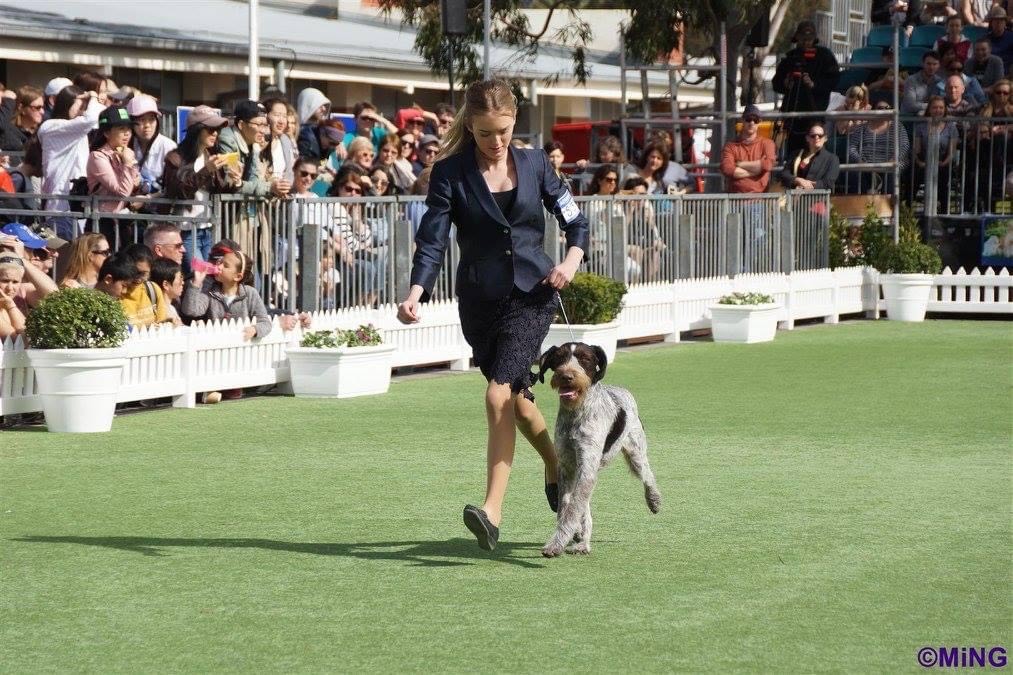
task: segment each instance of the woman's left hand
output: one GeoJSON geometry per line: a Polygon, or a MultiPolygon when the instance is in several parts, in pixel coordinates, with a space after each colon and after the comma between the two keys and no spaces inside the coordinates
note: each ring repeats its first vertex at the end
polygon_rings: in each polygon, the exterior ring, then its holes
{"type": "Polygon", "coordinates": [[[547,284],[558,290],[565,288],[572,280],[576,272],[576,266],[563,262],[553,268],[549,273],[543,283],[547,284]]]}

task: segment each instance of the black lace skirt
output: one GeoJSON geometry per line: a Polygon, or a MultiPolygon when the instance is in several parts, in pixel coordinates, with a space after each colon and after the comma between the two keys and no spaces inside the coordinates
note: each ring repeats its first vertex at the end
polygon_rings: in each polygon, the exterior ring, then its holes
{"type": "Polygon", "coordinates": [[[535,374],[530,370],[539,357],[542,344],[557,311],[556,291],[549,285],[539,285],[528,294],[515,288],[509,296],[499,300],[459,299],[459,310],[463,333],[468,343],[472,347],[474,360],[487,380],[510,385],[514,395],[521,392],[530,400],[535,400],[529,388],[535,383],[535,374]]]}

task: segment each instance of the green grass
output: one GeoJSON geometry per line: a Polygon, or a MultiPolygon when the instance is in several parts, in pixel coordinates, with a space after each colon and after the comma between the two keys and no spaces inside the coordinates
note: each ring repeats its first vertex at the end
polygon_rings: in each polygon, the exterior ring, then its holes
{"type": "MultiPolygon", "coordinates": [[[[192,410],[166,410],[118,417],[110,434],[89,436],[0,432],[0,671],[297,671],[601,672],[670,671],[914,671],[920,645],[1013,647],[1011,576],[1011,334],[1010,323],[938,321],[907,325],[882,320],[781,332],[772,344],[739,346],[705,342],[626,351],[609,370],[607,381],[629,387],[638,399],[664,501],[661,515],[652,516],[622,462],[605,470],[595,496],[593,555],[544,561],[538,550],[553,530],[536,453],[519,446],[499,546],[493,555],[480,551],[461,523],[461,507],[480,501],[484,483],[483,381],[474,373],[396,381],[387,396],[337,402],[265,397],[192,410]]],[[[552,424],[555,404],[547,387],[538,387],[539,404],[552,424]]]]}

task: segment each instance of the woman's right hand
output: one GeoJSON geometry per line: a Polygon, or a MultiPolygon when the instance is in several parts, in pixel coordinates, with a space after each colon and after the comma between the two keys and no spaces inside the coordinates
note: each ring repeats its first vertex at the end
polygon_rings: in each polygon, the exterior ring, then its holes
{"type": "Polygon", "coordinates": [[[420,302],[410,297],[406,299],[398,306],[397,319],[404,324],[410,324],[417,323],[420,319],[419,308],[420,302]]]}
{"type": "Polygon", "coordinates": [[[209,156],[206,160],[206,166],[210,167],[210,169],[216,171],[227,165],[227,160],[220,154],[215,154],[209,156]]]}

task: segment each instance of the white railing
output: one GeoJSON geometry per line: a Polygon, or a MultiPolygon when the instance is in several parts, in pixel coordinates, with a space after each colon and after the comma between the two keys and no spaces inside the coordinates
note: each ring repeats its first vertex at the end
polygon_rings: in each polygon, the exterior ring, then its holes
{"type": "MultiPolygon", "coordinates": [[[[276,318],[269,335],[247,342],[241,333],[251,320],[232,320],[197,324],[184,328],[158,327],[133,332],[124,345],[127,359],[118,400],[122,402],[171,397],[175,407],[194,407],[199,392],[288,383],[290,377],[286,349],[299,343],[302,330],[283,331],[276,318]]],[[[619,339],[627,340],[659,336],[668,341],[678,341],[682,332],[710,328],[710,308],[721,296],[734,291],[757,291],[772,295],[781,305],[779,320],[781,328],[791,330],[795,321],[817,318],[836,324],[841,315],[863,313],[876,317],[884,305],[879,298],[879,274],[866,267],[773,274],[754,274],[633,285],[629,290],[620,317],[619,339]]],[[[451,369],[467,369],[472,353],[461,332],[456,300],[440,300],[423,306],[422,321],[408,327],[397,322],[395,305],[314,312],[310,330],[350,328],[369,322],[380,328],[386,342],[397,346],[393,362],[395,367],[449,362],[451,369]]],[[[929,312],[1013,314],[1013,279],[1005,269],[999,273],[947,269],[935,276],[929,312]]],[[[0,342],[0,416],[41,411],[34,373],[20,338],[0,342]]]]}

